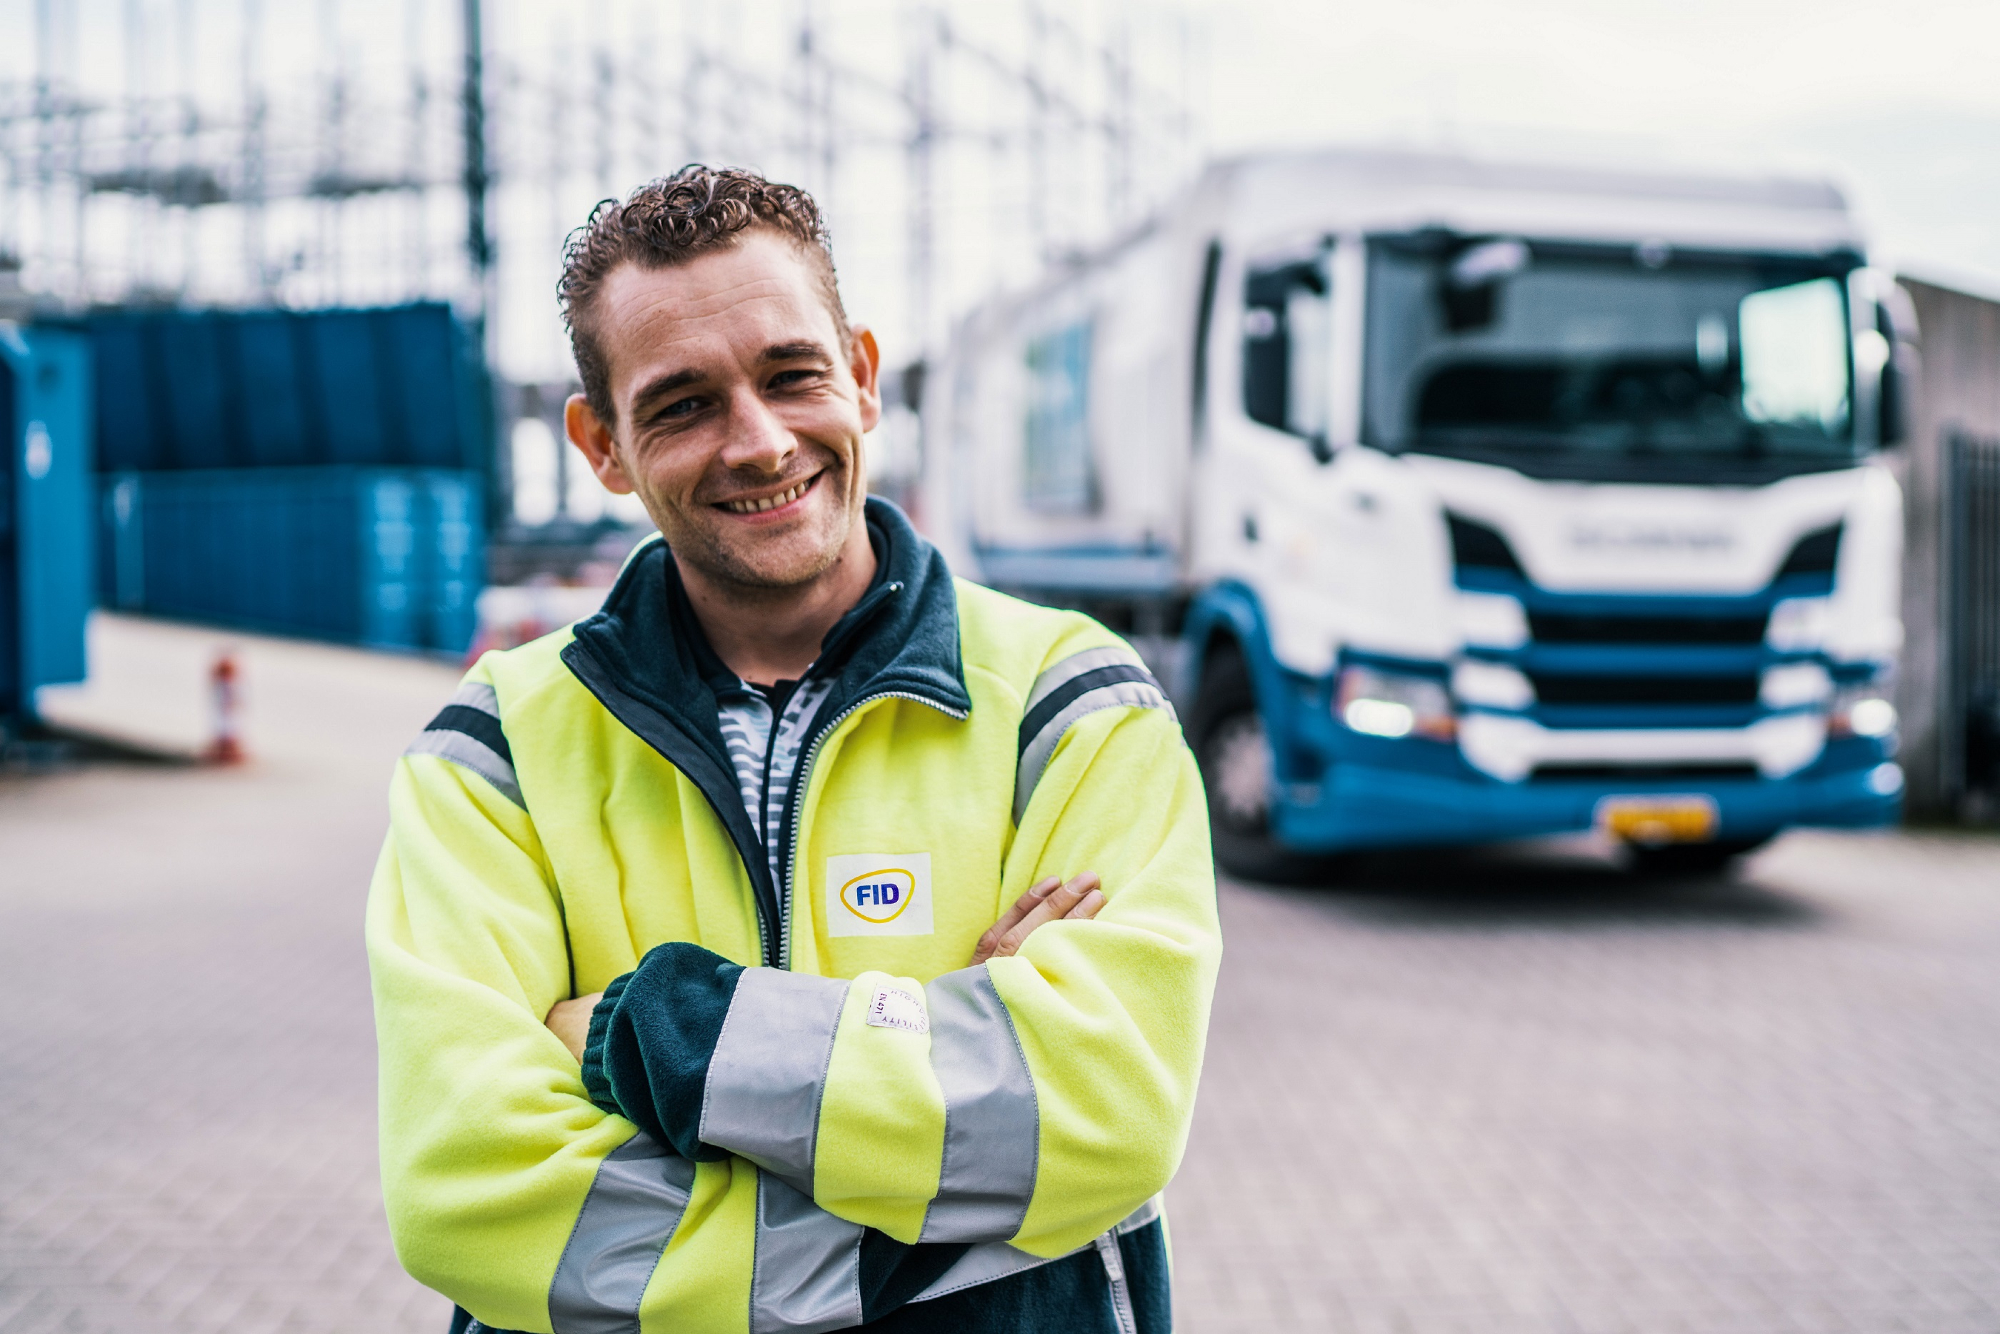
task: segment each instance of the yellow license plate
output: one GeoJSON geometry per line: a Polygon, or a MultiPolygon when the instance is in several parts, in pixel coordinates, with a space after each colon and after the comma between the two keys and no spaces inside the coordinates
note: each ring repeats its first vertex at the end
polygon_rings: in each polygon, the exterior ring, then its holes
{"type": "Polygon", "coordinates": [[[1600,830],[1622,841],[1645,845],[1698,842],[1714,839],[1717,825],[1717,806],[1709,796],[1697,794],[1611,796],[1599,800],[1595,810],[1595,823],[1600,830]]]}

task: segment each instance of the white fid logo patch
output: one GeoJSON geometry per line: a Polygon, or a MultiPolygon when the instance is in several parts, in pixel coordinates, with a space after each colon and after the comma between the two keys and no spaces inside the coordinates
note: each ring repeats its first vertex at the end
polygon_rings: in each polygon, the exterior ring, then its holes
{"type": "Polygon", "coordinates": [[[929,853],[908,854],[858,854],[827,858],[825,907],[830,936],[875,936],[930,935],[933,931],[929,853]]]}
{"type": "Polygon", "coordinates": [[[928,1033],[929,1027],[927,1013],[921,1000],[903,988],[881,985],[875,992],[867,1012],[866,1022],[869,1026],[886,1027],[917,1033],[928,1033]]]}

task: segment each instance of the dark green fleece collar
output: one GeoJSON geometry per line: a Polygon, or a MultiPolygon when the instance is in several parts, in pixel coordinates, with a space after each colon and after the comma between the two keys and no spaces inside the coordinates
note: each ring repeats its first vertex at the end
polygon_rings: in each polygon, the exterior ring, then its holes
{"type": "MultiPolygon", "coordinates": [[[[967,714],[972,704],[964,682],[953,579],[940,553],[919,534],[895,505],[873,496],[866,503],[865,519],[877,558],[877,574],[863,598],[829,631],[811,675],[835,679],[821,716],[829,717],[857,700],[880,694],[911,694],[954,714],[967,714]]],[[[574,644],[563,654],[574,670],[576,652],[594,659],[599,676],[672,718],[697,737],[712,733],[715,758],[728,768],[717,719],[717,694],[736,683],[707,642],[681,584],[678,569],[664,541],[654,541],[629,560],[599,613],[576,625],[574,644]]]]}

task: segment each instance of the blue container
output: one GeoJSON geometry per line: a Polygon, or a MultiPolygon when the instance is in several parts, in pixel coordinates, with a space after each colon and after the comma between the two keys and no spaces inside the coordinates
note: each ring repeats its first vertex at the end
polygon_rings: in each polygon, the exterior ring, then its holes
{"type": "Polygon", "coordinates": [[[484,582],[484,532],[480,489],[474,476],[461,472],[427,471],[419,475],[418,574],[425,643],[429,647],[461,653],[469,649],[477,629],[477,599],[484,582]]]}
{"type": "Polygon", "coordinates": [[[464,651],[472,637],[472,608],[481,584],[484,551],[478,520],[480,489],[476,475],[442,470],[267,468],[119,474],[103,479],[105,597],[112,605],[158,615],[373,646],[464,651]]]}
{"type": "Polygon", "coordinates": [[[212,470],[243,467],[427,467],[485,472],[489,465],[485,378],[476,341],[443,303],[365,310],[116,312],[93,317],[88,326],[98,359],[99,470],[104,472],[212,470]]]}
{"type": "Polygon", "coordinates": [[[236,359],[228,354],[221,319],[210,314],[194,313],[181,317],[174,325],[153,327],[164,393],[164,420],[168,454],[180,468],[227,468],[245,461],[234,437],[242,422],[242,395],[236,359]]]}
{"type": "Polygon", "coordinates": [[[149,348],[148,323],[136,316],[105,316],[91,322],[90,335],[96,366],[97,468],[106,471],[150,469],[169,466],[163,390],[157,383],[162,372],[157,355],[149,348]]]}
{"type": "Polygon", "coordinates": [[[93,545],[90,530],[91,359],[88,340],[69,330],[0,325],[0,438],[6,441],[6,458],[0,466],[0,720],[31,717],[37,687],[83,679],[86,670],[85,631],[91,601],[93,545]]]}
{"type": "Polygon", "coordinates": [[[250,312],[231,318],[229,330],[234,340],[234,356],[240,379],[245,461],[250,466],[308,467],[320,455],[316,443],[317,406],[309,389],[301,347],[302,320],[283,312],[250,312]]]}

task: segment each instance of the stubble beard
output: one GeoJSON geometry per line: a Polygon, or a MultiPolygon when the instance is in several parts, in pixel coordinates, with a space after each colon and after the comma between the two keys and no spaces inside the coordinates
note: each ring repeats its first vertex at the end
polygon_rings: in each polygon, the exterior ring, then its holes
{"type": "MultiPolygon", "coordinates": [[[[817,580],[840,560],[856,517],[856,506],[847,494],[848,468],[835,458],[820,472],[813,491],[834,487],[838,498],[816,498],[819,505],[838,504],[839,513],[829,531],[821,534],[817,549],[801,553],[801,560],[757,561],[755,554],[776,555],[771,544],[750,537],[735,544],[721,539],[716,527],[698,520],[659,525],[677,562],[695,568],[708,582],[755,602],[796,590],[817,580]]],[[[777,542],[788,552],[795,551],[805,535],[795,530],[777,542]]]]}

